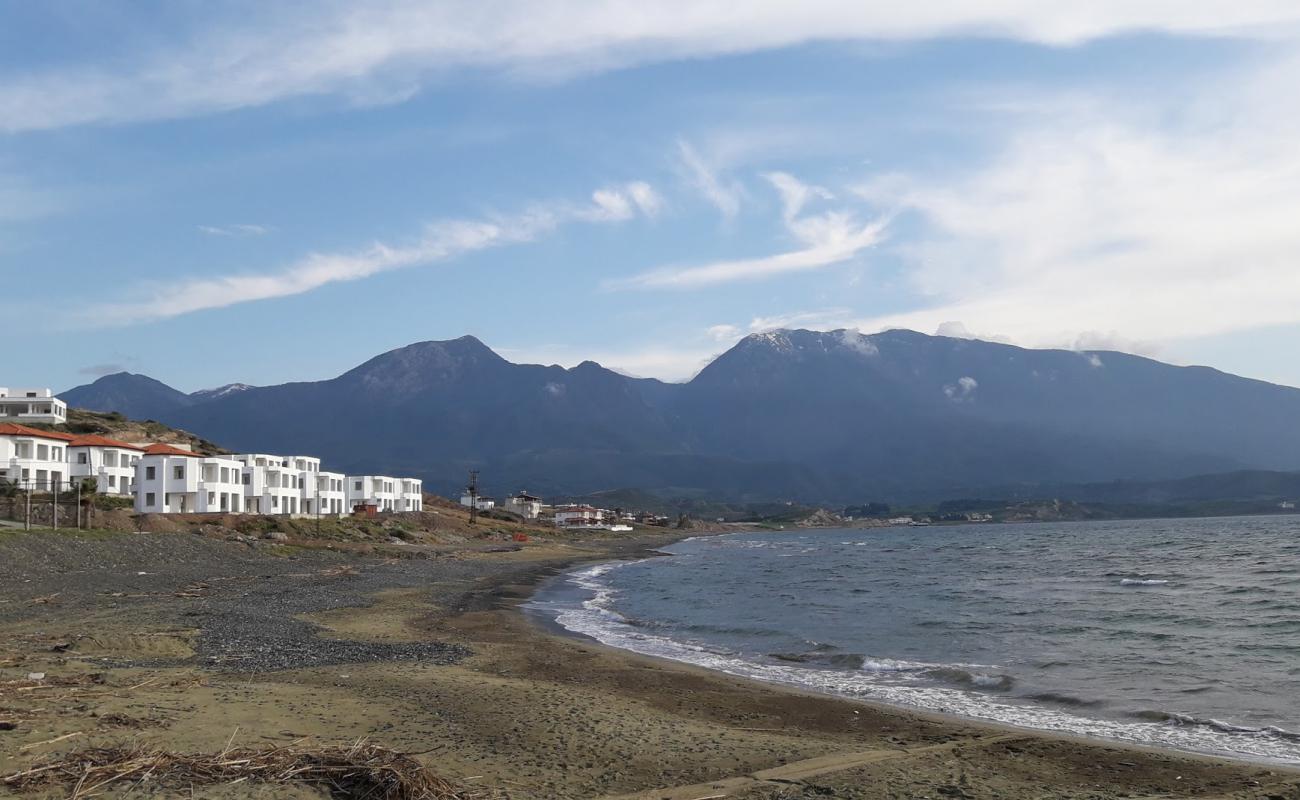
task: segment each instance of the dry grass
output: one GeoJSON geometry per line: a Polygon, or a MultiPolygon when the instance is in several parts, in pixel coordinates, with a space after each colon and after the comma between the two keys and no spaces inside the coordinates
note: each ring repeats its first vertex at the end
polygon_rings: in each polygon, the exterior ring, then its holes
{"type": "Polygon", "coordinates": [[[227,749],[217,754],[180,754],[141,745],[119,748],[92,748],[66,754],[34,767],[3,777],[3,786],[21,791],[61,785],[71,787],[70,800],[84,800],[113,785],[122,783],[179,786],[253,781],[267,783],[305,783],[325,788],[338,798],[376,800],[476,800],[485,796],[479,791],[469,790],[436,776],[412,757],[363,741],[347,746],[306,746],[302,741],[289,746],[258,749],[227,749]]]}

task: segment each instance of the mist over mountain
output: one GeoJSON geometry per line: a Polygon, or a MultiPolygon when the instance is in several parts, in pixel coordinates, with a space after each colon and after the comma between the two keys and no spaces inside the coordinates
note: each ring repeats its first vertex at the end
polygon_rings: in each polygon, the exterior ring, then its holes
{"type": "Polygon", "coordinates": [[[1242,469],[1300,469],[1300,391],[1199,367],[1178,367],[1123,353],[1039,350],[897,330],[876,334],[791,330],[749,335],[685,384],[630,378],[589,361],[572,368],[509,363],[473,337],[419,343],[384,353],[331,380],[186,395],[142,376],[114,375],[62,395],[72,405],[148,416],[186,428],[233,449],[319,454],[333,470],[420,475],[432,491],[457,491],[470,467],[481,469],[488,491],[500,494],[522,488],[545,493],[583,493],[624,486],[664,492],[698,492],[740,499],[786,498],[831,503],[935,494],[949,488],[1165,479],[1242,469]]]}

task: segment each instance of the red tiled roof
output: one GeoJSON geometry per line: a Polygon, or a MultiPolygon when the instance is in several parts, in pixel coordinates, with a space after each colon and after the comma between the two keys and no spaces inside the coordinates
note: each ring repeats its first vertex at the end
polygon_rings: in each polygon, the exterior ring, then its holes
{"type": "Polygon", "coordinates": [[[147,455],[163,455],[184,456],[202,458],[200,454],[165,444],[158,443],[147,446],[144,451],[147,455]]]}
{"type": "Polygon", "coordinates": [[[143,452],[145,448],[94,434],[75,436],[69,443],[69,447],[83,447],[88,446],[105,447],[109,447],[121,449],[130,449],[143,452]]]}
{"type": "Polygon", "coordinates": [[[58,440],[63,441],[71,441],[77,437],[64,433],[42,430],[15,423],[0,423],[0,435],[21,436],[31,436],[58,440]]]}

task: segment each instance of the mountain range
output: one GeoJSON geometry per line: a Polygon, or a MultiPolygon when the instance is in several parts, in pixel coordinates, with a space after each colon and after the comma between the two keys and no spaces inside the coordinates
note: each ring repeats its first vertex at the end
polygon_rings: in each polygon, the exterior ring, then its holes
{"type": "Polygon", "coordinates": [[[1156,480],[1243,469],[1300,470],[1300,390],[1242,378],[1204,367],[1180,367],[1120,352],[1043,350],[896,330],[866,336],[852,331],[782,330],[748,336],[683,384],[632,378],[587,361],[572,368],[510,363],[473,337],[418,343],[384,353],[330,380],[257,387],[240,384],[187,395],[146,376],[118,373],[60,394],[72,406],[153,419],[190,430],[238,451],[306,453],[321,456],[334,471],[421,475],[430,491],[456,492],[471,468],[479,469],[488,491],[579,494],[621,487],[752,500],[791,499],[834,504],[935,495],[956,487],[1058,484],[1116,480],[1156,480]]]}

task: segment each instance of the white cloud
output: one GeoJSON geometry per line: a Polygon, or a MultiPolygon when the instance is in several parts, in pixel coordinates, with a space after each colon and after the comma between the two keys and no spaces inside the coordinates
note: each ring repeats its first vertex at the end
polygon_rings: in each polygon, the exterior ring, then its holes
{"type": "Polygon", "coordinates": [[[738,339],[743,335],[741,328],[730,324],[720,324],[709,327],[706,331],[706,334],[715,341],[722,342],[733,342],[738,339]]]}
{"type": "Polygon", "coordinates": [[[1173,103],[1135,110],[1104,96],[1048,105],[1041,116],[1029,116],[1001,153],[982,166],[956,178],[907,175],[876,180],[861,188],[862,197],[914,211],[927,231],[898,251],[911,264],[911,283],[921,297],[921,309],[860,320],[861,328],[902,327],[928,331],[960,319],[972,332],[994,331],[1022,345],[1152,352],[1174,340],[1300,322],[1300,225],[1300,109],[1280,101],[1300,77],[1300,61],[1291,59],[1250,75],[1232,75],[1204,88],[1203,104],[1173,103]]]}
{"type": "Polygon", "coordinates": [[[838,323],[848,318],[853,313],[849,308],[829,308],[816,310],[795,312],[778,315],[752,318],[748,325],[748,332],[753,333],[766,332],[771,330],[796,328],[819,329],[838,327],[838,323]]]}
{"type": "Polygon", "coordinates": [[[846,210],[833,210],[818,214],[804,214],[805,206],[812,200],[834,198],[827,190],[804,184],[786,173],[771,173],[766,176],[782,197],[782,216],[786,232],[802,245],[801,249],[755,258],[722,261],[696,266],[658,268],[624,279],[607,281],[605,287],[611,289],[689,289],[735,281],[761,279],[785,273],[813,270],[850,260],[862,251],[880,241],[887,225],[886,218],[862,223],[846,210]]]}
{"type": "Polygon", "coordinates": [[[240,7],[242,13],[192,24],[195,33],[157,51],[117,53],[100,63],[70,63],[34,72],[0,73],[0,130],[30,130],[100,122],[124,122],[198,115],[272,103],[291,97],[335,95],[357,104],[400,102],[457,68],[485,69],[522,77],[551,78],[667,60],[750,52],[820,41],[903,41],[972,34],[1062,46],[1121,33],[1146,32],[1212,36],[1233,35],[1275,39],[1295,36],[1300,10],[1291,0],[1239,0],[1230,4],[1157,0],[1096,0],[1084,6],[1023,0],[938,0],[928,3],[881,5],[848,0],[809,0],[796,4],[774,0],[747,3],[743,15],[724,0],[681,0],[653,3],[617,0],[594,4],[570,0],[451,0],[434,4],[415,0],[378,0],[365,4],[321,2],[307,15],[274,4],[240,7]]]}
{"type": "Polygon", "coordinates": [[[730,220],[735,218],[739,212],[743,190],[738,183],[724,180],[715,168],[708,164],[688,142],[680,139],[677,143],[678,162],[687,181],[714,206],[718,209],[725,219],[730,220]]]}
{"type": "Polygon", "coordinates": [[[869,357],[873,357],[879,355],[879,349],[870,338],[854,330],[845,329],[840,331],[840,338],[843,345],[848,348],[855,351],[864,356],[869,357]]]}
{"type": "Polygon", "coordinates": [[[233,224],[235,225],[220,226],[200,225],[196,226],[199,231],[208,235],[223,237],[238,237],[261,236],[270,233],[272,229],[268,226],[251,224],[233,224]]]}
{"type": "Polygon", "coordinates": [[[963,376],[954,384],[948,384],[943,387],[943,392],[951,401],[959,403],[973,401],[973,395],[978,386],[978,382],[975,378],[967,376],[963,376]]]}
{"type": "Polygon", "coordinates": [[[267,274],[239,274],[208,278],[194,278],[145,290],[142,298],[89,307],[79,318],[89,325],[119,325],[174,317],[198,311],[305,293],[331,283],[359,280],[383,272],[438,262],[471,252],[530,241],[565,224],[576,222],[604,223],[624,221],[655,207],[648,198],[656,196],[649,184],[635,183],[593,192],[591,204],[579,205],[559,203],[535,207],[519,214],[480,220],[444,220],[428,225],[417,243],[399,248],[378,242],[358,252],[313,254],[280,271],[267,274]]]}

